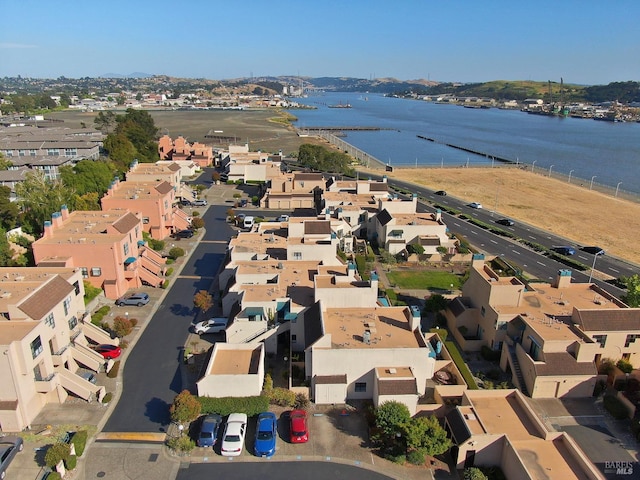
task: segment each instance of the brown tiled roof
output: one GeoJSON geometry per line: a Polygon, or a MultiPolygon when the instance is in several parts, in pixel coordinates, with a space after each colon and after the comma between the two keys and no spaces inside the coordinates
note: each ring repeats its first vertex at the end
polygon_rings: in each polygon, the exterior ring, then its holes
{"type": "Polygon", "coordinates": [[[640,308],[604,309],[606,310],[582,310],[575,308],[577,322],[583,331],[636,331],[640,330],[640,308]]]}
{"type": "Polygon", "coordinates": [[[163,181],[163,182],[156,186],[155,188],[158,193],[163,194],[163,195],[170,192],[173,188],[173,187],[169,182],[163,181]]]}
{"type": "Polygon", "coordinates": [[[384,209],[376,215],[376,219],[380,224],[380,225],[384,226],[390,222],[392,218],[391,214],[385,209],[384,209]]]}
{"type": "Polygon", "coordinates": [[[177,163],[173,163],[168,165],[168,169],[173,172],[179,171],[181,167],[177,163]]]}
{"type": "Polygon", "coordinates": [[[465,305],[460,297],[456,297],[450,302],[449,303],[448,307],[455,317],[457,317],[461,314],[467,310],[467,306],[465,305]]]}
{"type": "Polygon", "coordinates": [[[304,225],[304,234],[331,234],[331,226],[330,221],[326,220],[321,221],[306,221],[304,225]]]}
{"type": "Polygon", "coordinates": [[[409,395],[413,394],[418,395],[418,392],[415,379],[400,379],[396,380],[378,379],[378,395],[409,395]]]}
{"type": "Polygon", "coordinates": [[[140,220],[132,213],[128,212],[127,214],[122,217],[113,224],[114,228],[119,232],[124,234],[130,232],[134,227],[140,223],[140,220]]]}
{"type": "Polygon", "coordinates": [[[74,291],[74,287],[61,277],[57,275],[49,281],[18,306],[18,308],[31,318],[35,320],[39,320],[45,317],[53,308],[64,300],[64,298],[74,291]]]}
{"type": "Polygon", "coordinates": [[[388,191],[388,184],[386,183],[371,183],[369,186],[370,191],[388,191]]]}
{"type": "Polygon", "coordinates": [[[544,353],[544,363],[534,363],[535,371],[537,376],[558,376],[581,375],[597,375],[597,370],[593,362],[577,362],[573,356],[567,352],[560,352],[556,353],[544,353]]]}
{"type": "Polygon", "coordinates": [[[296,173],[295,172],[294,177],[296,181],[303,180],[310,180],[319,181],[323,180],[323,178],[322,174],[318,173],[296,173]]]}
{"type": "Polygon", "coordinates": [[[333,375],[319,376],[315,376],[315,384],[347,384],[347,378],[346,373],[342,375],[333,375]]]}

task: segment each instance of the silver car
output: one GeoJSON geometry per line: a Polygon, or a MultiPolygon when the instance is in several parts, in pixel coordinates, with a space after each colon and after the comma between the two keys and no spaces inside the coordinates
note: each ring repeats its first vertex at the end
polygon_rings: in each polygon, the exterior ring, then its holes
{"type": "Polygon", "coordinates": [[[0,437],[0,479],[5,479],[6,475],[6,471],[9,465],[18,452],[23,451],[23,440],[21,437],[13,436],[8,436],[4,437],[0,437]]]}

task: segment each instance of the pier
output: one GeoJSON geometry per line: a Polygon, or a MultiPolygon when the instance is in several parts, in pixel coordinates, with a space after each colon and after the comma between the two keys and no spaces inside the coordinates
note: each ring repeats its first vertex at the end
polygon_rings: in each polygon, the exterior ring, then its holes
{"type": "Polygon", "coordinates": [[[513,160],[502,157],[500,157],[475,150],[469,148],[446,143],[438,141],[432,138],[421,135],[416,135],[418,138],[432,142],[439,143],[448,147],[467,152],[473,154],[485,157],[486,158],[490,158],[496,161],[511,164],[517,164],[518,162],[513,160]]]}
{"type": "Polygon", "coordinates": [[[334,134],[326,132],[319,131],[314,134],[321,138],[322,138],[332,145],[334,145],[342,151],[352,156],[362,165],[368,167],[378,167],[385,166],[384,162],[376,158],[346,142],[334,134]]]}

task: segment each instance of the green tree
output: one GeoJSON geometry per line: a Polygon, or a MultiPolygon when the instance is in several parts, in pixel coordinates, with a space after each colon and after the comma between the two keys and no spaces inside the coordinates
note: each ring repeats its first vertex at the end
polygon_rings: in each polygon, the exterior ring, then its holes
{"type": "Polygon", "coordinates": [[[447,436],[446,431],[440,424],[437,417],[433,416],[413,418],[403,424],[403,434],[408,449],[412,450],[423,451],[428,455],[432,456],[439,455],[447,451],[452,445],[451,441],[447,436]]]}
{"type": "Polygon", "coordinates": [[[28,231],[38,233],[42,232],[44,227],[44,222],[51,219],[52,214],[59,211],[63,205],[70,205],[74,198],[74,193],[72,189],[66,187],[62,181],[46,179],[44,172],[39,170],[34,170],[27,173],[24,181],[17,184],[15,188],[19,199],[19,203],[24,212],[24,218],[23,225],[28,231]]]}
{"type": "Polygon", "coordinates": [[[99,199],[99,194],[95,192],[90,192],[80,196],[76,195],[74,198],[73,202],[72,202],[74,210],[87,211],[97,211],[101,209],[99,199]]]}
{"type": "Polygon", "coordinates": [[[200,217],[193,217],[192,220],[191,224],[194,229],[196,229],[203,228],[205,224],[205,220],[200,217]]]}
{"type": "Polygon", "coordinates": [[[387,439],[394,439],[398,433],[402,433],[403,427],[411,418],[408,408],[405,404],[395,401],[387,401],[380,405],[375,412],[375,425],[387,439]]]}
{"type": "Polygon", "coordinates": [[[6,235],[6,231],[0,226],[0,266],[13,266],[14,264],[12,257],[13,257],[13,252],[10,247],[9,242],[6,235]]]}
{"type": "Polygon", "coordinates": [[[636,308],[640,307],[640,276],[637,274],[632,275],[632,276],[622,279],[623,283],[625,284],[627,289],[627,293],[622,297],[623,301],[632,308],[636,308]]]}
{"type": "Polygon", "coordinates": [[[170,408],[170,417],[172,421],[180,424],[184,424],[193,421],[200,415],[201,409],[201,404],[188,390],[184,390],[176,396],[173,403],[170,408]]]}
{"type": "Polygon", "coordinates": [[[488,478],[479,468],[475,467],[469,467],[471,468],[466,468],[463,473],[463,480],[488,480],[488,478]]]}
{"type": "Polygon", "coordinates": [[[100,111],[94,119],[94,126],[103,133],[108,134],[112,132],[115,127],[116,123],[116,114],[112,111],[100,111]]]}
{"type": "Polygon", "coordinates": [[[128,171],[130,164],[137,158],[137,151],[135,147],[127,137],[126,135],[114,133],[107,135],[103,143],[103,149],[107,152],[108,156],[114,163],[118,171],[124,172],[128,171]]]}
{"type": "Polygon", "coordinates": [[[0,170],[8,170],[11,165],[12,167],[12,163],[11,159],[7,158],[1,153],[0,154],[0,170]]]}
{"type": "Polygon", "coordinates": [[[102,196],[108,189],[116,173],[114,163],[106,161],[82,160],[72,167],[66,165],[60,169],[61,178],[65,185],[72,188],[79,195],[83,195],[90,192],[95,192],[102,196]]]}
{"type": "Polygon", "coordinates": [[[205,290],[201,290],[196,293],[193,300],[194,306],[204,312],[210,309],[213,305],[213,300],[212,295],[205,290]]]}
{"type": "Polygon", "coordinates": [[[173,247],[169,250],[168,255],[168,257],[174,260],[182,256],[184,256],[185,252],[183,248],[177,247],[173,247]]]}
{"type": "Polygon", "coordinates": [[[137,320],[127,318],[127,317],[118,316],[114,319],[113,326],[113,331],[118,338],[123,338],[130,334],[133,330],[135,324],[137,324],[137,320]]]}
{"type": "Polygon", "coordinates": [[[446,309],[449,302],[449,300],[443,296],[439,294],[434,294],[427,298],[425,302],[424,311],[430,313],[436,313],[446,309]]]}
{"type": "Polygon", "coordinates": [[[68,443],[58,442],[48,448],[45,454],[45,464],[52,468],[56,465],[62,460],[66,460],[70,454],[70,447],[68,443]]]}
{"type": "Polygon", "coordinates": [[[10,201],[11,188],[3,185],[0,188],[0,227],[9,230],[15,227],[20,214],[20,210],[18,204],[10,201]]]}

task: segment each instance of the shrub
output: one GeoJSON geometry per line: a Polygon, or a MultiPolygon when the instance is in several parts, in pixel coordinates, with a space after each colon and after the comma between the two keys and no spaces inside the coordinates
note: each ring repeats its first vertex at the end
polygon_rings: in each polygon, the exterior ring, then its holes
{"type": "Polygon", "coordinates": [[[167,258],[166,261],[166,265],[170,265],[176,262],[174,261],[176,260],[170,259],[172,258],[167,258]]]}
{"type": "Polygon", "coordinates": [[[488,480],[488,478],[479,468],[475,467],[469,467],[471,468],[466,468],[463,473],[463,480],[488,480]]]}
{"type": "Polygon", "coordinates": [[[198,211],[193,211],[191,215],[193,216],[191,217],[195,217],[200,216],[200,212],[198,211]]]}
{"type": "Polygon", "coordinates": [[[161,240],[157,240],[149,237],[148,241],[149,247],[156,251],[162,251],[165,247],[165,242],[161,240]]]}
{"type": "Polygon", "coordinates": [[[194,420],[201,414],[201,406],[196,397],[191,394],[188,390],[184,390],[176,396],[169,410],[171,420],[183,424],[194,420]]]}
{"type": "Polygon", "coordinates": [[[182,435],[178,437],[174,437],[170,438],[167,442],[167,446],[172,450],[178,452],[187,453],[191,451],[195,448],[195,442],[187,435],[182,435]]]}
{"type": "Polygon", "coordinates": [[[279,388],[279,387],[271,390],[267,395],[271,404],[288,407],[293,407],[296,401],[296,397],[295,393],[285,388],[279,388]]]}
{"type": "Polygon", "coordinates": [[[68,470],[72,470],[76,468],[77,464],[77,456],[75,455],[70,455],[64,460],[65,468],[68,470]]]}
{"type": "Polygon", "coordinates": [[[431,328],[433,329],[429,329],[430,333],[434,333],[438,334],[438,335],[442,341],[443,342],[445,342],[448,334],[447,330],[443,328],[431,328]]]}
{"type": "Polygon", "coordinates": [[[101,326],[102,320],[106,314],[110,311],[110,307],[105,305],[105,306],[100,307],[96,312],[92,314],[92,318],[91,323],[92,323],[97,326],[101,326]]]}
{"type": "Polygon", "coordinates": [[[253,197],[252,195],[252,204],[254,205],[258,205],[259,201],[259,197],[254,195],[253,197]]]}
{"type": "Polygon", "coordinates": [[[82,456],[85,449],[88,436],[88,432],[85,430],[81,430],[76,432],[75,432],[71,439],[71,441],[74,445],[77,456],[82,456]]]}
{"type": "Polygon", "coordinates": [[[305,410],[309,407],[310,403],[310,401],[308,397],[303,393],[297,393],[295,396],[295,401],[293,407],[296,409],[301,409],[305,410]]]}
{"type": "Polygon", "coordinates": [[[179,247],[173,247],[169,250],[168,255],[168,257],[174,261],[178,258],[182,256],[184,256],[185,252],[183,248],[179,247]]]}
{"type": "Polygon", "coordinates": [[[65,460],[70,454],[70,446],[66,443],[60,442],[53,445],[48,448],[45,454],[45,464],[52,468],[56,466],[61,460],[65,460]]]}
{"type": "Polygon", "coordinates": [[[389,454],[385,455],[385,458],[390,461],[397,464],[402,465],[407,462],[406,461],[406,455],[404,454],[389,454]]]}
{"type": "Polygon", "coordinates": [[[170,282],[168,279],[164,281],[161,286],[162,289],[167,289],[170,283],[170,282]]]}
{"type": "Polygon", "coordinates": [[[627,409],[623,403],[614,395],[605,395],[603,399],[603,404],[605,408],[614,418],[619,419],[624,419],[628,417],[628,413],[627,409]]]}
{"type": "Polygon", "coordinates": [[[451,341],[446,341],[445,345],[452,359],[456,365],[463,376],[469,388],[473,390],[478,389],[478,387],[472,375],[458,350],[455,344],[451,341]]]}
{"type": "Polygon", "coordinates": [[[205,224],[204,220],[200,217],[195,217],[194,219],[193,217],[191,224],[194,229],[198,229],[203,228],[205,224]]]}
{"type": "Polygon", "coordinates": [[[111,378],[116,378],[117,376],[120,364],[120,360],[116,361],[111,369],[107,374],[108,377],[111,378]]]}
{"type": "Polygon", "coordinates": [[[83,279],[84,291],[85,291],[84,296],[84,301],[85,305],[92,301],[96,297],[103,291],[99,288],[94,286],[89,282],[83,279]]]}
{"type": "Polygon", "coordinates": [[[622,359],[620,359],[616,364],[616,365],[624,374],[630,373],[633,371],[633,367],[631,363],[626,360],[622,359]]]}
{"type": "Polygon", "coordinates": [[[268,411],[269,407],[269,398],[266,396],[255,396],[251,397],[223,397],[219,398],[201,397],[196,397],[201,405],[201,414],[217,413],[223,416],[228,415],[235,412],[240,413],[244,413],[250,416],[255,416],[262,412],[268,411]]]}
{"type": "Polygon", "coordinates": [[[173,273],[174,269],[170,267],[166,270],[165,275],[167,277],[171,275],[173,273]]]}
{"type": "Polygon", "coordinates": [[[415,465],[423,465],[425,462],[426,457],[425,452],[421,449],[417,449],[419,450],[414,450],[410,452],[407,456],[407,461],[412,464],[415,465]]]}
{"type": "Polygon", "coordinates": [[[265,392],[270,392],[273,388],[273,381],[272,377],[270,373],[267,373],[265,376],[263,390],[265,392]]]}
{"type": "Polygon", "coordinates": [[[102,403],[106,404],[110,402],[112,400],[113,396],[114,395],[110,392],[107,392],[103,398],[102,401],[102,403]]]}
{"type": "Polygon", "coordinates": [[[481,355],[485,360],[495,362],[495,361],[499,361],[501,356],[501,351],[499,350],[494,350],[485,345],[484,344],[481,348],[481,355]]]}
{"type": "Polygon", "coordinates": [[[59,473],[57,472],[52,472],[47,475],[46,480],[61,480],[61,477],[59,473]]]}

